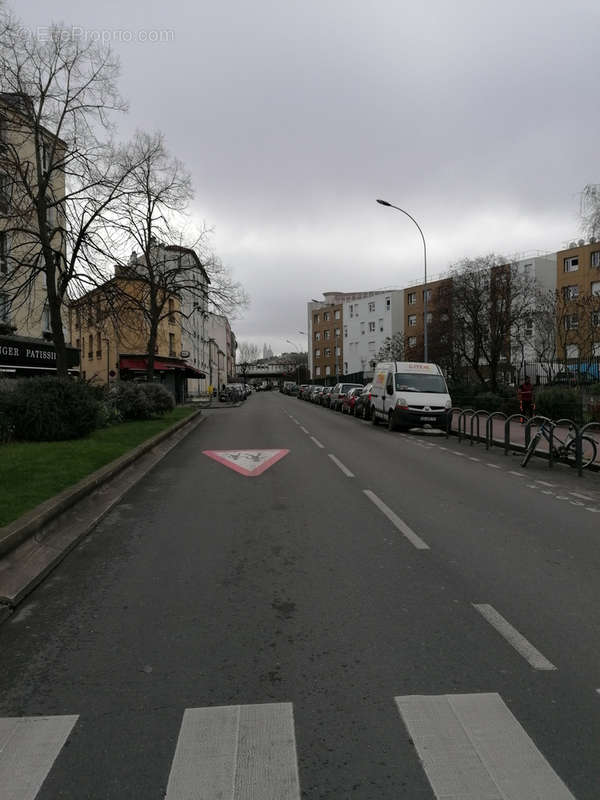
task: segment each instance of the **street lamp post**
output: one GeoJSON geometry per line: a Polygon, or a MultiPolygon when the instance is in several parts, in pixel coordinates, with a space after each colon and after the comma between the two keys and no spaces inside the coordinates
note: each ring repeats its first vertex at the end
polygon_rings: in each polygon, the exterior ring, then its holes
{"type": "Polygon", "coordinates": [[[403,209],[386,201],[381,199],[377,199],[377,203],[384,206],[393,208],[404,214],[411,219],[418,229],[423,242],[424,258],[424,344],[424,361],[428,363],[428,340],[427,317],[428,300],[427,277],[427,254],[425,237],[421,228],[413,216],[403,209]]]}

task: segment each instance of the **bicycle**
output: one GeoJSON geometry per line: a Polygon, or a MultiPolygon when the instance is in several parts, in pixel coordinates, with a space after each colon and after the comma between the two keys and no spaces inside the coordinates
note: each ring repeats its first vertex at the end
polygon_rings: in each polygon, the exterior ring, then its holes
{"type": "MultiPolygon", "coordinates": [[[[552,455],[554,460],[566,463],[573,467],[577,467],[576,458],[576,437],[572,432],[573,426],[569,426],[565,440],[554,432],[552,438],[552,455]]],[[[525,467],[542,439],[546,440],[550,449],[551,442],[549,422],[542,422],[537,432],[530,442],[520,466],[525,467]]],[[[588,436],[582,436],[581,440],[582,454],[582,468],[586,468],[595,461],[597,452],[596,441],[588,436]]]]}

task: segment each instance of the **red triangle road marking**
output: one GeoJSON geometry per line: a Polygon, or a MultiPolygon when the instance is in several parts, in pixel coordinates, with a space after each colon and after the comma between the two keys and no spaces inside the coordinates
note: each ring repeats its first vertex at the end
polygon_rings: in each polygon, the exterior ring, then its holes
{"type": "Polygon", "coordinates": [[[216,451],[208,450],[202,453],[214,460],[232,469],[245,477],[253,477],[258,476],[279,460],[289,453],[289,449],[264,449],[262,450],[220,450],[216,451]]]}

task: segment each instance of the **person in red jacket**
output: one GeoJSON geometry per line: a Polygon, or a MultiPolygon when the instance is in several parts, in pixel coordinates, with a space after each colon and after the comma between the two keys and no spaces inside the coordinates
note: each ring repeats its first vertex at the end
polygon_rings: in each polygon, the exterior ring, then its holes
{"type": "Polygon", "coordinates": [[[529,377],[525,376],[524,382],[519,387],[519,395],[521,410],[524,416],[530,418],[533,414],[533,387],[529,377]]]}

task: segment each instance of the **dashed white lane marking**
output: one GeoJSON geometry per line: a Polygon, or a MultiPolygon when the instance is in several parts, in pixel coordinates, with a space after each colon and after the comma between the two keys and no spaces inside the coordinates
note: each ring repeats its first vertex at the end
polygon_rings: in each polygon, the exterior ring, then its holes
{"type": "Polygon", "coordinates": [[[55,760],[65,743],[79,716],[75,715],[65,716],[31,717],[17,718],[0,718],[0,792],[2,797],[21,800],[33,800],[44,782],[55,760]]]}
{"type": "Polygon", "coordinates": [[[333,454],[329,453],[329,457],[338,467],[346,476],[351,478],[355,477],[353,473],[333,454]]]}
{"type": "Polygon", "coordinates": [[[555,499],[564,501],[565,500],[569,500],[569,497],[562,495],[557,495],[556,494],[555,499]]]}
{"type": "Polygon", "coordinates": [[[535,482],[546,487],[550,487],[551,488],[556,486],[556,484],[548,482],[541,480],[536,480],[535,482]]]}
{"type": "Polygon", "coordinates": [[[458,451],[450,451],[454,454],[458,456],[464,456],[464,454],[458,451]]]}
{"type": "Polygon", "coordinates": [[[324,445],[313,436],[310,436],[310,438],[314,443],[316,445],[320,448],[323,449],[324,447],[324,445]]]}
{"type": "Polygon", "coordinates": [[[469,457],[469,461],[470,460],[474,462],[480,462],[480,459],[475,457],[469,457]]]}
{"type": "Polygon", "coordinates": [[[517,471],[508,470],[509,474],[519,477],[525,477],[525,475],[524,474],[517,471]]]}
{"type": "Polygon", "coordinates": [[[584,503],[581,501],[575,501],[571,500],[570,503],[575,506],[584,506],[584,503]]]}
{"type": "Polygon", "coordinates": [[[460,797],[494,800],[531,800],[535,798],[558,800],[576,800],[497,693],[457,695],[395,697],[398,709],[423,765],[424,770],[437,800],[456,800],[460,797]]]}
{"type": "Polygon", "coordinates": [[[428,545],[401,519],[373,492],[367,488],[362,491],[382,512],[392,523],[413,545],[416,549],[430,549],[428,545]]]}
{"type": "Polygon", "coordinates": [[[308,435],[309,433],[309,432],[304,426],[300,426],[300,428],[304,433],[308,435]]]}
{"type": "Polygon", "coordinates": [[[541,493],[545,495],[553,495],[553,491],[551,490],[541,490],[541,493]]]}
{"type": "Polygon", "coordinates": [[[521,634],[500,614],[490,604],[475,604],[474,602],[473,606],[506,640],[521,655],[529,662],[532,667],[539,670],[556,670],[556,667],[547,659],[521,634]]]}
{"type": "Polygon", "coordinates": [[[165,800],[187,800],[191,798],[226,798],[233,800],[252,797],[264,800],[299,800],[300,794],[292,705],[288,702],[271,704],[185,709],[166,792],[165,800]]]}
{"type": "Polygon", "coordinates": [[[594,513],[600,513],[600,509],[592,507],[586,507],[586,511],[587,510],[594,513]]]}
{"type": "Polygon", "coordinates": [[[592,501],[594,498],[591,497],[577,492],[570,492],[571,495],[578,498],[582,500],[592,501]]]}
{"type": "Polygon", "coordinates": [[[448,448],[445,447],[440,445],[439,448],[439,449],[444,451],[448,451],[448,448]]]}
{"type": "Polygon", "coordinates": [[[486,465],[491,468],[497,469],[501,469],[502,468],[498,465],[491,463],[486,462],[486,465]]]}

